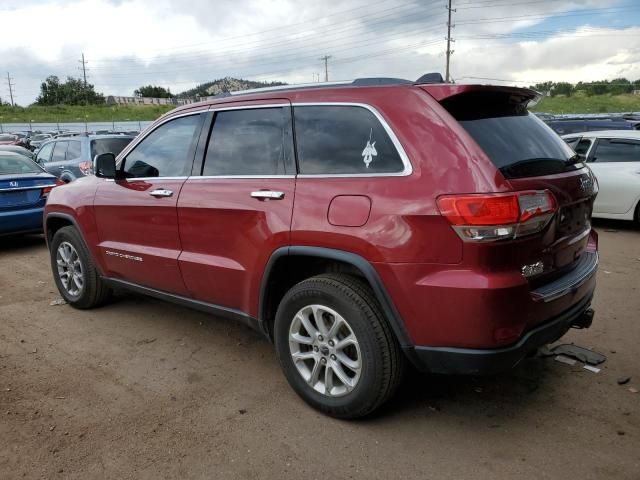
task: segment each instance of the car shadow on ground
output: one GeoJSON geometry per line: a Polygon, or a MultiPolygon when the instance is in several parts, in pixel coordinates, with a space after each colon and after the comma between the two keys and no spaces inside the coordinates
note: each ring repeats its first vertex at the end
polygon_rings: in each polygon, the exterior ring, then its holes
{"type": "MultiPolygon", "coordinates": [[[[482,427],[495,428],[508,425],[513,418],[517,418],[527,411],[536,411],[548,403],[549,394],[564,388],[562,376],[568,373],[552,363],[552,359],[533,357],[524,360],[514,369],[498,375],[488,376],[453,376],[424,374],[409,367],[396,395],[385,405],[371,416],[359,421],[372,426],[398,422],[408,417],[424,419],[425,415],[438,415],[442,421],[463,420],[482,427]]],[[[115,305],[104,308],[140,308],[148,312],[152,309],[174,310],[181,319],[174,324],[173,316],[159,321],[165,324],[160,330],[182,328],[181,336],[195,336],[194,329],[200,331],[199,338],[206,343],[206,336],[231,338],[230,347],[224,354],[232,357],[239,354],[236,345],[252,349],[256,357],[269,364],[270,375],[281,375],[274,349],[264,337],[245,326],[229,320],[198,313],[190,314],[191,310],[175,305],[168,306],[165,302],[133,293],[122,291],[115,296],[115,305]]],[[[242,368],[252,368],[246,362],[242,368]]],[[[288,390],[291,395],[295,395],[292,390],[288,390]]]]}
{"type": "Polygon", "coordinates": [[[0,236],[0,253],[5,252],[17,252],[21,250],[27,250],[35,247],[46,246],[44,235],[40,234],[31,234],[29,235],[22,235],[0,236]]]}
{"type": "Polygon", "coordinates": [[[468,421],[486,422],[488,427],[498,428],[502,422],[507,423],[512,414],[541,407],[545,402],[544,398],[555,389],[554,384],[559,372],[550,362],[550,358],[533,357],[525,359],[515,368],[497,375],[483,376],[439,375],[423,373],[409,368],[397,394],[372,420],[394,417],[398,414],[407,415],[438,413],[461,415],[468,421]]]}
{"type": "Polygon", "coordinates": [[[614,230],[636,232],[640,232],[640,225],[630,221],[620,220],[607,219],[593,218],[592,221],[593,228],[597,230],[614,230]]]}

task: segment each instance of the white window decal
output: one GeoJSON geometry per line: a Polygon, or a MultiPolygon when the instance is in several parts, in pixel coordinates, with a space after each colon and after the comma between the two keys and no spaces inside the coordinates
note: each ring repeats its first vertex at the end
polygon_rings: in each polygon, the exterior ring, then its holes
{"type": "Polygon", "coordinates": [[[372,129],[370,129],[370,137],[362,153],[363,159],[367,169],[373,160],[373,156],[377,156],[377,152],[375,148],[375,141],[371,142],[372,138],[372,129]]]}

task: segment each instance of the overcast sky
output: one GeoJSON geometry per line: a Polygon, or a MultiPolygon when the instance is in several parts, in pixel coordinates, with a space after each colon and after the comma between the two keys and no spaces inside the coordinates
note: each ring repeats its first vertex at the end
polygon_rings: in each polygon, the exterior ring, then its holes
{"type": "MultiPolygon", "coordinates": [[[[1,0],[0,5],[0,73],[10,72],[15,84],[16,102],[24,106],[34,101],[42,81],[49,75],[81,77],[79,60],[83,51],[88,62],[88,79],[103,94],[131,95],[134,89],[145,84],[162,85],[177,93],[200,83],[227,76],[305,84],[325,75],[320,57],[328,54],[330,81],[367,76],[390,76],[414,79],[429,71],[445,72],[446,0],[312,0],[1,0]]],[[[495,78],[522,85],[548,80],[582,81],[624,76],[631,79],[640,79],[640,2],[636,0],[454,0],[452,75],[457,82],[498,82],[495,78]]],[[[8,99],[6,80],[0,83],[0,97],[8,99]]]]}

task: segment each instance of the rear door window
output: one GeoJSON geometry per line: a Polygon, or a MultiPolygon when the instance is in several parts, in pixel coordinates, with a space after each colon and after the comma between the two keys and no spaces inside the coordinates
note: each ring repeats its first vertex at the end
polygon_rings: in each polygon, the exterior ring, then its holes
{"type": "Polygon", "coordinates": [[[68,160],[73,160],[78,159],[81,155],[81,145],[80,141],[70,141],[69,143],[68,141],[68,146],[66,158],[68,160]]]}
{"type": "Polygon", "coordinates": [[[56,142],[51,160],[53,162],[65,161],[68,142],[64,141],[56,142]]]}
{"type": "Polygon", "coordinates": [[[521,104],[511,102],[509,95],[499,94],[469,94],[445,100],[441,103],[457,120],[482,149],[497,168],[508,178],[513,178],[548,175],[576,169],[569,161],[575,154],[567,144],[556,133],[521,104]]]}
{"type": "Polygon", "coordinates": [[[640,162],[640,141],[623,139],[598,139],[598,141],[595,152],[592,160],[598,163],[613,162],[640,162]]]}
{"type": "Polygon", "coordinates": [[[401,173],[405,167],[401,157],[389,135],[374,113],[364,107],[343,105],[327,105],[325,106],[294,106],[294,113],[298,160],[301,174],[368,174],[401,173]]]}
{"type": "Polygon", "coordinates": [[[131,142],[132,138],[128,137],[123,137],[121,138],[101,138],[92,140],[90,144],[91,156],[92,160],[97,155],[104,153],[112,153],[116,156],[131,142]]]}
{"type": "Polygon", "coordinates": [[[203,176],[239,176],[250,175],[254,176],[291,175],[295,174],[295,165],[291,125],[290,107],[275,107],[255,109],[222,111],[216,113],[212,131],[209,141],[203,169],[203,176]]]}

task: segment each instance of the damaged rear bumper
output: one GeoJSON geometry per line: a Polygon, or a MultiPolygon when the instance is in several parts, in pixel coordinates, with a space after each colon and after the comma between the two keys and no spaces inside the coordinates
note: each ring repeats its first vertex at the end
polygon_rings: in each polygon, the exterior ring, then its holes
{"type": "Polygon", "coordinates": [[[555,318],[529,331],[516,343],[510,346],[496,349],[473,349],[449,347],[431,347],[415,346],[406,348],[407,355],[419,369],[433,373],[446,374],[494,374],[512,368],[528,355],[542,346],[555,341],[561,337],[571,328],[588,328],[591,324],[594,313],[590,306],[593,295],[593,290],[579,302],[555,318]]]}

